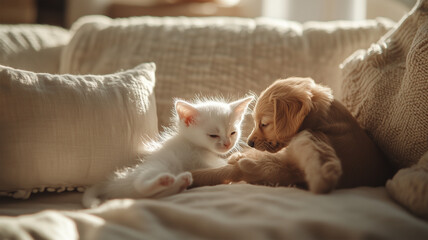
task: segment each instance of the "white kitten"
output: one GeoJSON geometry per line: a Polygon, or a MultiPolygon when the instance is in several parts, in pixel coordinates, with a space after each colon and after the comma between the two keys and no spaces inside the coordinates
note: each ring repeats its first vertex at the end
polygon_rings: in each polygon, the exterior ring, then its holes
{"type": "Polygon", "coordinates": [[[189,170],[201,168],[216,167],[224,165],[226,161],[219,155],[225,155],[235,147],[241,135],[241,124],[247,108],[253,97],[247,97],[231,103],[226,103],[218,101],[203,101],[193,104],[180,100],[175,101],[174,127],[164,132],[160,146],[149,155],[139,164],[132,168],[126,168],[118,172],[109,180],[95,185],[85,191],[82,204],[86,207],[95,207],[103,200],[115,198],[156,198],[166,196],[180,192],[192,184],[192,176],[189,170]]]}

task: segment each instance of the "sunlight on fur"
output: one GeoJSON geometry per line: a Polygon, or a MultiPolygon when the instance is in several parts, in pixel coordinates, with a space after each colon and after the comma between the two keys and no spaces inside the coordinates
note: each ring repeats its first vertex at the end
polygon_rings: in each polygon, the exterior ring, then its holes
{"type": "Polygon", "coordinates": [[[83,197],[83,206],[88,207],[95,207],[107,199],[120,198],[160,198],[181,192],[191,185],[193,180],[190,170],[203,168],[224,166],[226,163],[224,157],[237,147],[241,134],[241,125],[249,105],[253,100],[252,95],[232,102],[226,102],[215,99],[197,99],[194,103],[175,98],[173,114],[170,127],[165,129],[158,139],[149,141],[143,146],[144,154],[143,159],[135,166],[119,170],[110,178],[91,187],[86,190],[83,197]]]}
{"type": "Polygon", "coordinates": [[[196,170],[192,172],[194,180],[192,187],[219,184],[225,181],[244,181],[255,184],[288,186],[293,185],[302,188],[306,188],[315,193],[327,193],[336,188],[348,188],[360,186],[382,186],[393,172],[383,154],[350,113],[340,102],[334,99],[330,88],[315,83],[314,79],[293,77],[278,80],[261,93],[255,105],[252,115],[254,119],[254,128],[248,138],[248,144],[251,148],[232,155],[227,166],[211,169],[196,170]]]}

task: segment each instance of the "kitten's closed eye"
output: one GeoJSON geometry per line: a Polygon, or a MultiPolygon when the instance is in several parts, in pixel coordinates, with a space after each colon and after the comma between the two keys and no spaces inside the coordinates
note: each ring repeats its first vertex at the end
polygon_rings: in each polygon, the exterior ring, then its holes
{"type": "Polygon", "coordinates": [[[235,131],[230,134],[231,135],[233,135],[237,133],[235,131]]]}
{"type": "Polygon", "coordinates": [[[214,138],[218,138],[219,136],[218,135],[210,134],[209,133],[209,137],[214,138]]]}

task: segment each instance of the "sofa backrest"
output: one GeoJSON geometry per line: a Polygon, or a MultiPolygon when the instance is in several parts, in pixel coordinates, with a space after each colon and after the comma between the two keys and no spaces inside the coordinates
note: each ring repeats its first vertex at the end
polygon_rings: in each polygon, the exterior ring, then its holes
{"type": "Polygon", "coordinates": [[[235,99],[244,95],[251,91],[258,94],[276,79],[294,76],[312,77],[318,82],[331,86],[336,97],[340,97],[340,73],[339,64],[349,55],[357,49],[366,48],[392,27],[393,23],[385,19],[370,20],[358,22],[333,22],[300,24],[295,22],[267,19],[251,19],[218,17],[214,18],[197,18],[175,17],[166,18],[140,17],[121,19],[114,19],[98,16],[89,16],[81,19],[72,26],[73,37],[63,51],[60,69],[60,73],[85,74],[104,74],[130,68],[143,62],[155,62],[157,66],[155,91],[158,112],[159,126],[168,126],[173,98],[192,99],[195,95],[208,96],[222,96],[235,99]]]}

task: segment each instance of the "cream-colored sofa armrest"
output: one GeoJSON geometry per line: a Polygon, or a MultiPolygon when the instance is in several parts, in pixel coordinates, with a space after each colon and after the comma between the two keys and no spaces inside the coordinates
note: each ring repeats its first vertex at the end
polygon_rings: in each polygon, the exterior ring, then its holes
{"type": "Polygon", "coordinates": [[[23,25],[0,25],[0,65],[3,65],[25,70],[37,72],[58,73],[59,67],[60,56],[62,49],[68,42],[70,38],[70,34],[68,30],[58,27],[43,25],[23,25]]]}

